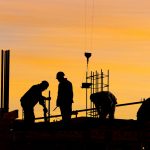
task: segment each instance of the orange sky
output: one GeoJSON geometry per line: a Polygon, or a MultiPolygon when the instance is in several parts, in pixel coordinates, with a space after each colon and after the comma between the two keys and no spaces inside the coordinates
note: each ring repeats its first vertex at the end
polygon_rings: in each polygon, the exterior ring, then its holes
{"type": "MultiPolygon", "coordinates": [[[[67,78],[73,83],[74,89],[74,100],[73,109],[76,110],[85,108],[85,90],[81,89],[81,84],[85,81],[86,61],[84,54],[85,51],[92,52],[92,57],[90,58],[89,69],[91,71],[100,71],[102,68],[105,73],[109,68],[110,72],[110,90],[115,94],[118,99],[118,103],[125,103],[139,101],[143,98],[149,97],[150,90],[150,70],[149,72],[150,64],[149,58],[150,54],[150,2],[147,0],[77,0],[69,0],[25,0],[1,0],[0,5],[1,9],[0,14],[0,41],[1,49],[10,49],[10,63],[10,110],[19,109],[19,114],[21,117],[21,109],[19,99],[30,86],[39,82],[44,79],[50,81],[51,98],[51,109],[55,108],[55,103],[57,92],[57,87],[58,83],[55,77],[56,73],[61,70],[65,72],[67,78]]],[[[116,113],[116,118],[135,119],[137,110],[139,105],[132,106],[128,106],[117,108],[116,113]]],[[[36,108],[36,115],[39,116],[39,112],[43,111],[41,106],[36,108]]],[[[59,114],[59,109],[54,112],[50,114],[59,114]]],[[[48,90],[43,93],[48,96],[48,90]]]]}

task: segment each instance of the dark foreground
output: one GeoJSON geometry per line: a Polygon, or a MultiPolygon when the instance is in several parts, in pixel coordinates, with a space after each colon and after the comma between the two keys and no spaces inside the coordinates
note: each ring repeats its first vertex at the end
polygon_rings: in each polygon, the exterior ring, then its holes
{"type": "Polygon", "coordinates": [[[149,150],[150,138],[150,122],[142,123],[138,122],[135,120],[122,120],[118,119],[112,120],[99,120],[96,118],[78,117],[80,118],[73,118],[68,126],[63,125],[61,121],[57,122],[44,123],[44,122],[35,123],[32,128],[26,128],[21,120],[10,121],[8,120],[0,120],[0,150],[31,150],[35,149],[66,150],[92,150],[96,149],[105,150],[140,150],[144,149],[149,150]]]}

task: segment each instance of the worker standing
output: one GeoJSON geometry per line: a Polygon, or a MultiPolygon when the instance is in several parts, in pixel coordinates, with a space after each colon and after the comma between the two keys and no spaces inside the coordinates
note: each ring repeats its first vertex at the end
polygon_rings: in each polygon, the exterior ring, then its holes
{"type": "Polygon", "coordinates": [[[61,71],[56,74],[56,79],[57,79],[59,83],[58,88],[58,93],[56,102],[56,106],[60,108],[61,116],[62,114],[62,120],[66,125],[71,119],[72,110],[73,96],[73,90],[72,83],[68,80],[66,80],[68,79],[63,77],[65,76],[64,72],[61,71]]]}

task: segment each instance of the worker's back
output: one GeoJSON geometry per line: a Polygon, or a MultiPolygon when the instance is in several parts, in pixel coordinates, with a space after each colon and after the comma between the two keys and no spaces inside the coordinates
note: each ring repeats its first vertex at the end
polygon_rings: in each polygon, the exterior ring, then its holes
{"type": "Polygon", "coordinates": [[[144,121],[150,121],[150,98],[148,98],[144,101],[143,102],[137,112],[137,120],[144,121]]]}

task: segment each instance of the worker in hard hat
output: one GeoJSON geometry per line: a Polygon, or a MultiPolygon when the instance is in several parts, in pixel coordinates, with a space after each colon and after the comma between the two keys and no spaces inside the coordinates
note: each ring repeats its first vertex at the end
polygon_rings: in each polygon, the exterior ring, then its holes
{"type": "Polygon", "coordinates": [[[34,85],[22,96],[20,100],[22,108],[23,108],[24,116],[24,121],[26,125],[31,125],[35,122],[34,107],[37,103],[38,103],[43,106],[44,113],[45,112],[47,112],[47,108],[46,108],[44,100],[48,100],[52,99],[50,97],[46,97],[42,95],[42,92],[48,88],[49,84],[48,82],[44,80],[44,81],[41,82],[41,83],[34,85]]]}
{"type": "Polygon", "coordinates": [[[72,110],[73,96],[73,88],[72,83],[68,80],[66,80],[68,79],[63,77],[65,76],[64,72],[60,71],[56,74],[56,79],[57,79],[59,83],[58,88],[57,100],[56,101],[56,106],[60,108],[60,111],[62,116],[62,120],[64,123],[68,123],[71,119],[72,110]]]}

